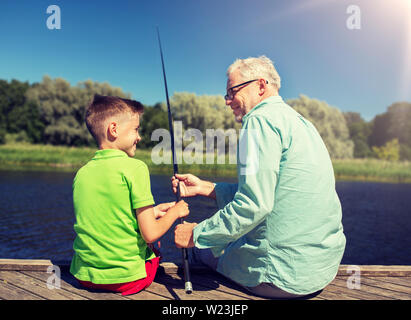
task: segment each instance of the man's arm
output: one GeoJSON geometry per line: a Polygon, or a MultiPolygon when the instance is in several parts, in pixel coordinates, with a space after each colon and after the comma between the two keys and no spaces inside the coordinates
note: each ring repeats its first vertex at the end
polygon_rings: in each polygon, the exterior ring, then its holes
{"type": "Polygon", "coordinates": [[[243,131],[243,137],[247,143],[244,149],[248,151],[246,159],[243,163],[237,161],[240,168],[238,191],[235,193],[234,198],[210,218],[203,221],[193,228],[193,241],[198,248],[212,248],[214,254],[217,256],[220,251],[230,243],[238,239],[249,232],[264,220],[269,213],[271,213],[274,207],[275,191],[279,173],[279,165],[282,153],[282,146],[280,134],[268,124],[264,118],[254,117],[248,119],[243,131]],[[252,136],[257,132],[258,138],[252,136]]]}

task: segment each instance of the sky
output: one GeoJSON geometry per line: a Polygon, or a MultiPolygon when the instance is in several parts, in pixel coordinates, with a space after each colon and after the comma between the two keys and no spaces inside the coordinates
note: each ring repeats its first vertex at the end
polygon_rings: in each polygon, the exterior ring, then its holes
{"type": "Polygon", "coordinates": [[[131,94],[132,98],[149,106],[165,100],[165,96],[156,26],[160,29],[169,94],[176,92],[193,92],[199,95],[224,95],[226,87],[226,69],[236,58],[265,55],[272,60],[282,79],[280,94],[284,100],[296,98],[301,94],[324,101],[342,111],[358,112],[367,121],[384,112],[394,102],[411,101],[411,0],[177,0],[133,1],[75,0],[0,0],[0,79],[40,82],[45,74],[53,78],[62,77],[74,85],[88,79],[100,82],[107,82],[131,94]],[[47,19],[55,12],[47,13],[47,9],[51,4],[60,7],[61,29],[47,28],[47,19]],[[356,5],[353,12],[349,5],[356,5]]]}

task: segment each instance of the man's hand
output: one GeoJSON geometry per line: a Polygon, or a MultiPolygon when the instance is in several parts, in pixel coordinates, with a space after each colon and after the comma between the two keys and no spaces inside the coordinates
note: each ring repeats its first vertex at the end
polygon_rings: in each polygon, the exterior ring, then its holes
{"type": "Polygon", "coordinates": [[[180,181],[180,193],[181,197],[190,197],[198,195],[200,191],[201,187],[201,179],[191,174],[174,174],[176,175],[172,177],[172,184],[173,192],[176,193],[178,184],[180,181]]]}
{"type": "Polygon", "coordinates": [[[193,236],[193,230],[197,223],[189,223],[185,222],[182,224],[178,224],[175,229],[175,243],[178,248],[187,248],[194,247],[193,236]]]}
{"type": "Polygon", "coordinates": [[[211,182],[203,180],[191,174],[175,174],[171,179],[173,192],[176,193],[178,184],[180,187],[180,197],[191,197],[195,196],[200,195],[208,197],[215,198],[214,184],[211,182]]]}

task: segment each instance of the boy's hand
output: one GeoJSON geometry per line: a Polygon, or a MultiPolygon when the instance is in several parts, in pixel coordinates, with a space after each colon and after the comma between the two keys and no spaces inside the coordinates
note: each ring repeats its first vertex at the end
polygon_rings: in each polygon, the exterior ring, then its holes
{"type": "Polygon", "coordinates": [[[168,211],[172,211],[176,213],[179,218],[182,218],[188,216],[189,212],[188,204],[183,200],[180,200],[177,204],[170,208],[168,211]]]}
{"type": "Polygon", "coordinates": [[[157,219],[163,216],[171,207],[175,206],[176,202],[175,201],[173,202],[163,203],[158,205],[153,208],[154,210],[154,215],[156,219],[157,219]]]}
{"type": "Polygon", "coordinates": [[[195,176],[191,174],[174,174],[176,175],[171,178],[172,184],[173,192],[176,193],[178,184],[180,181],[180,193],[181,197],[191,197],[200,194],[201,188],[201,184],[202,180],[195,176]]]}

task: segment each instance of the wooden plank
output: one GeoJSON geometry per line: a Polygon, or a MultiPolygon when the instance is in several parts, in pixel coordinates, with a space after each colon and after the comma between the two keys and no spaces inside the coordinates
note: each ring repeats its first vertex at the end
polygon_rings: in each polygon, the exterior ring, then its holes
{"type": "MultiPolygon", "coordinates": [[[[186,294],[184,288],[184,282],[182,278],[183,270],[180,266],[173,263],[165,262],[167,263],[161,263],[154,281],[150,287],[145,290],[153,292],[168,298],[178,300],[209,300],[210,298],[217,299],[225,299],[229,300],[234,299],[239,299],[236,296],[222,292],[223,293],[217,292],[212,293],[212,290],[200,283],[205,279],[199,279],[198,273],[205,273],[207,274],[211,272],[209,268],[202,265],[191,265],[190,267],[191,279],[193,284],[194,290],[192,294],[186,294]]],[[[208,282],[208,279],[204,280],[208,282]]]]}
{"type": "Polygon", "coordinates": [[[336,287],[330,284],[322,290],[322,291],[318,296],[317,294],[317,298],[321,298],[327,300],[360,300],[360,298],[350,295],[348,295],[343,292],[340,291],[338,287],[336,287]]]}
{"type": "Polygon", "coordinates": [[[389,276],[391,277],[396,276],[403,277],[407,277],[411,276],[411,266],[405,265],[353,265],[340,265],[337,275],[340,276],[345,276],[353,274],[355,269],[356,270],[359,266],[360,270],[360,274],[364,276],[381,276],[385,277],[389,276]]]}
{"type": "Polygon", "coordinates": [[[48,268],[53,265],[51,261],[49,260],[39,260],[17,259],[0,259],[0,270],[9,271],[47,271],[48,268]]]}
{"type": "MultiPolygon", "coordinates": [[[[84,298],[91,300],[126,300],[126,298],[120,295],[114,293],[110,293],[98,291],[93,291],[82,288],[77,284],[75,279],[71,279],[66,277],[63,271],[61,274],[60,286],[62,288],[58,290],[65,290],[78,295],[84,298]]],[[[42,281],[46,281],[50,274],[43,272],[29,272],[25,271],[24,274],[28,274],[32,277],[38,279],[42,281]]]]}
{"type": "Polygon", "coordinates": [[[367,278],[375,279],[380,281],[385,282],[396,284],[410,288],[411,288],[411,277],[373,277],[367,276],[367,278]]]}
{"type": "MultiPolygon", "coordinates": [[[[238,291],[234,291],[228,292],[223,290],[219,290],[216,288],[220,285],[210,285],[211,282],[208,279],[194,273],[191,273],[191,280],[193,284],[193,288],[196,295],[199,299],[204,300],[244,300],[244,299],[248,300],[252,299],[252,296],[246,294],[242,294],[238,291]]],[[[184,282],[182,278],[176,275],[169,275],[168,279],[166,280],[159,278],[159,281],[164,281],[168,283],[174,287],[179,287],[183,289],[184,282]]]]}
{"type": "Polygon", "coordinates": [[[364,284],[366,286],[366,290],[377,292],[381,292],[379,294],[402,300],[411,300],[411,288],[399,285],[381,281],[377,280],[378,278],[374,279],[366,277],[361,277],[361,288],[364,284]],[[374,287],[376,289],[370,289],[374,287]],[[379,289],[379,291],[376,290],[379,289]]]}
{"type": "Polygon", "coordinates": [[[214,292],[208,288],[201,287],[197,285],[191,294],[186,294],[184,288],[184,282],[178,275],[174,275],[170,274],[170,275],[156,277],[155,282],[147,289],[150,290],[150,289],[163,294],[168,292],[174,299],[183,300],[210,300],[216,299],[220,300],[223,299],[232,300],[234,296],[225,294],[221,294],[218,292],[214,292]],[[158,291],[160,288],[160,292],[158,291]]]}
{"type": "Polygon", "coordinates": [[[353,288],[351,289],[349,288],[345,279],[337,278],[331,284],[341,288],[338,290],[344,290],[347,294],[354,295],[365,300],[371,299],[376,300],[397,300],[402,298],[402,295],[380,287],[371,286],[364,283],[365,277],[361,277],[361,284],[359,289],[353,288]]]}
{"type": "MultiPolygon", "coordinates": [[[[0,259],[0,270],[30,271],[47,271],[48,267],[53,265],[52,260],[12,259],[0,259]]],[[[405,265],[354,265],[355,268],[359,267],[362,275],[367,276],[400,276],[411,277],[411,266],[405,265]]],[[[180,265],[170,262],[164,262],[160,264],[159,272],[169,273],[168,274],[181,272],[182,270],[180,265]]],[[[352,265],[340,265],[338,272],[338,276],[346,276],[352,274],[352,265]]],[[[190,265],[190,271],[195,272],[197,271],[201,273],[209,271],[208,267],[198,264],[190,265]]],[[[64,266],[69,266],[71,261],[54,262],[55,265],[64,266]]]]}
{"type": "Polygon", "coordinates": [[[85,300],[85,298],[81,296],[75,294],[64,290],[54,289],[49,289],[47,286],[47,281],[39,280],[28,275],[20,272],[12,271],[0,271],[0,280],[6,281],[7,283],[11,283],[15,286],[19,288],[37,295],[49,300],[85,300]]]}
{"type": "Polygon", "coordinates": [[[255,296],[249,293],[243,288],[239,285],[216,272],[210,271],[208,273],[198,274],[194,272],[192,274],[192,280],[194,289],[198,285],[204,288],[212,289],[223,293],[233,295],[232,299],[242,299],[263,300],[267,300],[261,297],[255,296]]]}
{"type": "MultiPolygon", "coordinates": [[[[194,290],[194,294],[188,295],[184,292],[183,269],[179,265],[167,262],[161,263],[154,283],[148,288],[139,293],[129,296],[123,296],[119,294],[85,289],[81,287],[70,273],[68,267],[71,262],[54,262],[61,267],[61,289],[49,290],[45,284],[51,274],[46,272],[49,267],[53,265],[52,261],[48,260],[0,259],[0,299],[22,299],[17,296],[29,299],[105,299],[135,300],[178,299],[186,300],[193,299],[205,300],[216,299],[232,300],[265,299],[248,294],[246,290],[230,280],[202,265],[192,265],[190,268],[194,290]],[[17,270],[20,272],[11,272],[7,270],[17,270]]],[[[351,265],[341,265],[336,279],[313,299],[374,299],[378,300],[387,299],[411,299],[411,266],[392,266],[364,265],[356,266],[360,271],[362,290],[347,289],[347,280],[357,269],[351,269],[351,265]]]]}
{"type": "MultiPolygon", "coordinates": [[[[100,290],[92,290],[82,287],[73,276],[69,273],[67,269],[63,268],[61,275],[61,288],[91,300],[162,300],[166,298],[157,294],[150,293],[145,290],[133,295],[123,296],[119,293],[112,292],[100,290]]],[[[48,277],[43,273],[25,272],[25,274],[28,274],[39,279],[45,279],[48,277]]]]}
{"type": "Polygon", "coordinates": [[[371,290],[362,284],[361,289],[350,289],[347,287],[345,282],[338,282],[342,279],[335,279],[329,286],[332,291],[336,293],[341,294],[348,297],[353,297],[357,299],[364,300],[396,300],[391,296],[383,295],[377,290],[377,292],[371,290]]]}
{"type": "MultiPolygon", "coordinates": [[[[245,289],[241,287],[237,284],[218,273],[203,265],[199,265],[190,265],[191,283],[192,281],[194,291],[210,291],[210,289],[215,290],[217,295],[222,299],[264,299],[259,297],[248,294],[245,289]]],[[[161,264],[156,278],[164,276],[171,277],[176,279],[175,285],[183,286],[183,271],[182,267],[173,263],[166,262],[161,264]]]]}
{"type": "Polygon", "coordinates": [[[163,279],[156,278],[152,284],[145,290],[152,293],[165,297],[169,299],[178,300],[197,300],[201,299],[195,291],[191,294],[186,294],[184,288],[179,286],[175,286],[175,284],[171,284],[166,281],[162,280],[163,279]]]}
{"type": "Polygon", "coordinates": [[[0,298],[4,300],[45,300],[45,299],[37,295],[15,286],[1,279],[0,284],[0,298]]]}

